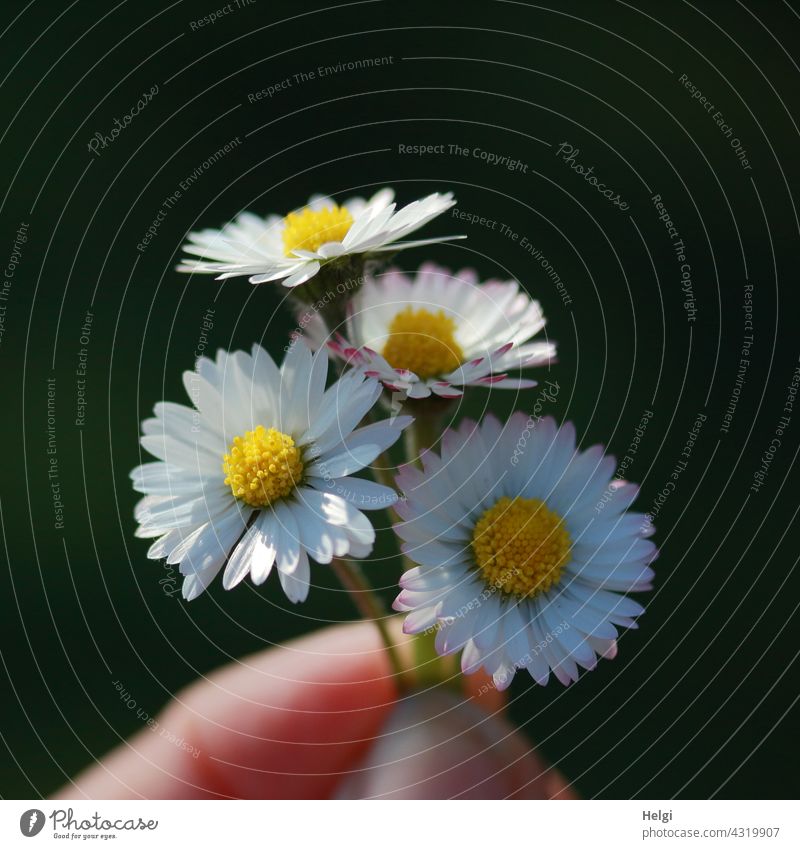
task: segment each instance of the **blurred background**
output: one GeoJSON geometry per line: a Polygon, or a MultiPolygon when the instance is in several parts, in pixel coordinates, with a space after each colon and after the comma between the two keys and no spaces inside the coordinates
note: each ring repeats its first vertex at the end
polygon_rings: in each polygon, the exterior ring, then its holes
{"type": "MultiPolygon", "coordinates": [[[[399,254],[399,267],[412,270],[429,257],[450,268],[475,267],[485,277],[516,278],[541,301],[560,360],[541,375],[561,387],[546,411],[575,422],[584,447],[602,441],[621,459],[648,418],[625,475],[643,485],[637,509],[654,512],[662,554],[640,629],[623,635],[619,656],[571,686],[536,687],[519,674],[509,694],[512,718],[586,797],[791,797],[799,792],[795,762],[786,753],[798,732],[796,492],[800,407],[786,402],[797,381],[798,151],[800,11],[796,3],[662,2],[357,2],[327,6],[236,0],[221,9],[208,2],[33,2],[5,4],[0,56],[3,100],[0,316],[2,568],[0,572],[0,794],[5,797],[45,796],[143,724],[118,696],[117,681],[150,716],[195,677],[246,653],[356,614],[326,567],[317,567],[308,603],[292,607],[275,581],[226,593],[219,583],[191,605],[181,601],[177,571],[145,558],[147,542],[135,539],[130,468],[139,463],[138,426],[161,398],[185,402],[180,376],[202,349],[247,347],[258,339],[279,359],[293,323],[279,286],[180,275],[173,270],[188,230],[220,226],[241,210],[284,214],[320,191],[342,199],[392,185],[401,204],[433,191],[454,191],[459,209],[495,225],[441,217],[423,235],[467,233],[468,240],[399,254]],[[614,205],[571,166],[587,167],[621,199],[614,205]],[[516,170],[488,164],[481,151],[520,161],[516,170]],[[437,154],[410,155],[405,145],[444,145],[437,154]]],[[[531,409],[538,392],[472,392],[453,416],[531,409]]],[[[387,515],[377,513],[381,543],[364,569],[389,601],[397,578],[387,515]]]]}

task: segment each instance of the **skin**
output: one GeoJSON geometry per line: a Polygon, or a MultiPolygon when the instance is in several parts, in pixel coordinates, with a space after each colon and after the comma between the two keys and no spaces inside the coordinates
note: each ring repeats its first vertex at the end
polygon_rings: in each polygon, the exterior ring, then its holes
{"type": "MultiPolygon", "coordinates": [[[[419,695],[399,697],[375,629],[368,621],[328,628],[230,664],[193,683],[166,706],[153,728],[148,726],[73,779],[54,797],[59,799],[354,798],[575,798],[568,784],[502,716],[504,698],[480,674],[464,679],[465,693],[440,684],[419,695]]],[[[393,622],[402,654],[410,660],[409,641],[399,633],[399,623],[393,622]]]]}

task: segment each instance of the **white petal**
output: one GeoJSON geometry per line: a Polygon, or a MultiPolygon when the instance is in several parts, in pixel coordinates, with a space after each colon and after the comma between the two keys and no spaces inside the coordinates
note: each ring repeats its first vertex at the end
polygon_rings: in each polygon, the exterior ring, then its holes
{"type": "Polygon", "coordinates": [[[330,563],[334,556],[341,557],[349,552],[349,542],[346,532],[342,529],[328,523],[322,518],[310,507],[301,501],[293,509],[297,523],[301,544],[316,561],[323,564],[330,563]]]}
{"type": "Polygon", "coordinates": [[[172,497],[201,493],[208,479],[200,475],[159,461],[144,464],[133,469],[130,475],[135,490],[146,494],[161,495],[172,497]]]}
{"type": "Polygon", "coordinates": [[[341,453],[330,456],[326,455],[317,460],[305,469],[306,474],[327,480],[344,477],[362,469],[374,459],[374,445],[358,445],[352,449],[348,447],[341,453]]]}
{"type": "Polygon", "coordinates": [[[199,597],[213,580],[219,570],[221,564],[211,564],[208,568],[200,572],[189,575],[185,577],[182,585],[182,592],[183,598],[187,601],[191,601],[199,597]]]}
{"type": "Polygon", "coordinates": [[[216,521],[207,525],[201,534],[198,534],[180,562],[180,570],[183,575],[204,574],[213,569],[215,575],[222,567],[245,528],[246,521],[236,509],[231,509],[228,514],[216,521]]]}
{"type": "Polygon", "coordinates": [[[405,428],[411,424],[414,419],[410,416],[398,416],[391,420],[387,420],[374,423],[361,428],[353,432],[345,441],[345,445],[348,450],[370,446],[373,451],[373,455],[366,463],[371,462],[398,440],[405,428]]]}
{"type": "Polygon", "coordinates": [[[290,572],[283,569],[278,570],[280,582],[289,600],[295,604],[306,600],[309,591],[310,581],[310,571],[309,560],[306,551],[300,547],[297,563],[290,572]]]}
{"type": "Polygon", "coordinates": [[[321,266],[318,261],[303,263],[299,269],[294,272],[283,281],[282,285],[288,288],[293,288],[305,282],[318,273],[321,266]]]}
{"type": "Polygon", "coordinates": [[[267,579],[275,559],[274,531],[270,523],[274,520],[270,511],[263,511],[249,529],[228,562],[223,577],[223,585],[226,590],[236,586],[249,572],[254,584],[261,584],[267,579]]]}
{"type": "Polygon", "coordinates": [[[276,553],[276,566],[281,573],[290,573],[296,569],[300,561],[301,547],[299,540],[299,532],[293,510],[286,502],[279,502],[275,505],[274,512],[277,525],[276,553]]]}
{"type": "Polygon", "coordinates": [[[139,439],[143,448],[158,459],[199,476],[203,476],[211,474],[219,474],[221,461],[221,457],[212,455],[203,445],[192,442],[190,438],[180,441],[171,436],[144,435],[139,439]]]}
{"type": "Polygon", "coordinates": [[[363,478],[345,477],[326,481],[319,478],[313,478],[309,481],[310,485],[321,491],[325,491],[343,498],[363,510],[372,510],[385,509],[395,504],[398,499],[398,494],[392,488],[363,478]]]}
{"type": "Polygon", "coordinates": [[[418,634],[429,629],[435,624],[437,619],[435,606],[421,609],[410,613],[405,617],[403,625],[403,632],[406,634],[418,634]]]}

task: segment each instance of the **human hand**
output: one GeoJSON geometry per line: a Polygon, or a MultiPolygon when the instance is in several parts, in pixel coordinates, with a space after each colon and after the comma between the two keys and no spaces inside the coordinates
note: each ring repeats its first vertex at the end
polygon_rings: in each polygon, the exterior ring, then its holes
{"type": "Polygon", "coordinates": [[[442,685],[410,696],[399,696],[376,631],[368,621],[328,628],[235,662],[198,681],[174,697],[158,718],[156,728],[168,731],[167,735],[145,728],[70,782],[56,796],[61,799],[348,798],[575,798],[565,781],[502,716],[503,696],[478,675],[463,679],[468,690],[463,695],[442,685]]]}

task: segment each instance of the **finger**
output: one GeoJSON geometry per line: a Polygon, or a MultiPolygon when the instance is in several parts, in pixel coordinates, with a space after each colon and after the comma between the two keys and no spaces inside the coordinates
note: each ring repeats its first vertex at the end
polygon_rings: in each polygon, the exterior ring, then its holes
{"type": "Polygon", "coordinates": [[[545,762],[524,737],[499,714],[488,714],[481,710],[475,700],[466,699],[452,689],[440,686],[400,700],[382,726],[375,743],[364,756],[360,764],[343,778],[336,791],[337,798],[472,799],[517,798],[538,799],[574,797],[562,776],[545,762]]]}
{"type": "MultiPolygon", "coordinates": [[[[539,753],[522,734],[517,733],[505,745],[509,747],[505,755],[507,765],[521,761],[519,771],[516,775],[516,790],[507,794],[512,798],[545,799],[575,799],[579,797],[576,791],[559,770],[546,762],[539,753]]],[[[462,678],[464,691],[482,711],[498,719],[503,719],[507,702],[506,693],[498,690],[491,677],[482,670],[462,678]]]]}
{"type": "Polygon", "coordinates": [[[384,721],[395,696],[394,684],[374,625],[364,622],[330,628],[234,663],[189,687],[172,701],[154,723],[63,788],[58,798],[325,798],[331,794],[342,773],[363,755],[384,721]]]}
{"type": "MultiPolygon", "coordinates": [[[[396,694],[383,650],[371,623],[361,623],[328,629],[226,667],[180,694],[153,724],[61,791],[60,798],[204,798],[208,797],[265,798],[314,798],[331,796],[343,777],[376,771],[357,766],[372,751],[373,761],[386,767],[389,782],[427,798],[451,797],[463,793],[491,798],[517,794],[536,799],[569,792],[565,781],[541,761],[526,741],[498,718],[505,698],[480,674],[466,679],[465,687],[475,700],[471,703],[460,699],[456,710],[434,713],[408,724],[408,710],[418,710],[418,697],[405,697],[396,716],[389,709],[396,694]],[[408,746],[408,738],[420,744],[408,757],[386,756],[386,746],[408,746]],[[406,735],[413,727],[426,733],[406,735]],[[442,770],[444,751],[449,766],[442,770]],[[413,772],[410,778],[402,776],[409,767],[413,772]],[[442,747],[426,745],[429,738],[442,747]],[[460,724],[452,726],[453,714],[460,724]]],[[[373,791],[361,788],[361,795],[380,795],[386,788],[385,783],[373,791]]],[[[408,661],[412,654],[407,643],[399,648],[408,661]]],[[[403,641],[398,622],[392,622],[398,642],[403,641]]]]}

